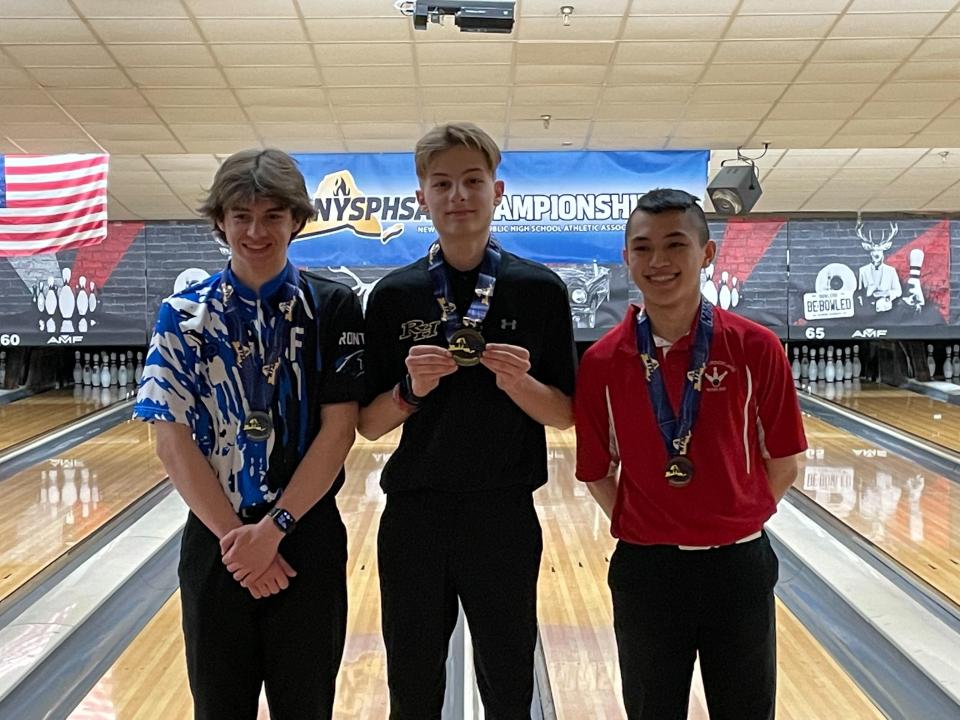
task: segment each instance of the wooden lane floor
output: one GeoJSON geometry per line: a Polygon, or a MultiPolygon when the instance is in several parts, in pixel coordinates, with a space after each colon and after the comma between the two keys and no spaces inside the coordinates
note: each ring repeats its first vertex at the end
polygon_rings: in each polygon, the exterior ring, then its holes
{"type": "MultiPolygon", "coordinates": [[[[335,717],[339,720],[368,720],[387,717],[387,699],[385,653],[381,636],[379,586],[376,562],[376,533],[385,500],[379,486],[380,471],[400,438],[396,431],[379,442],[370,442],[359,437],[346,462],[347,482],[338,495],[338,504],[348,532],[349,552],[347,569],[349,590],[347,640],[337,685],[335,717]]],[[[71,720],[105,720],[109,718],[145,720],[163,720],[192,717],[192,704],[186,676],[179,596],[177,592],[135,639],[70,716],[71,720]]],[[[269,716],[265,699],[262,695],[259,720],[268,720],[269,716]]]]}
{"type": "Polygon", "coordinates": [[[47,391],[37,395],[29,396],[6,405],[0,405],[0,451],[75,421],[121,399],[123,395],[115,388],[85,388],[81,387],[47,391]]]}
{"type": "Polygon", "coordinates": [[[0,482],[0,599],[4,598],[130,505],[165,478],[162,466],[156,458],[150,425],[141,422],[127,421],[55,457],[36,464],[0,482]]]}
{"type": "MultiPolygon", "coordinates": [[[[559,720],[605,719],[623,718],[610,594],[606,581],[609,557],[615,546],[607,521],[583,485],[574,479],[575,457],[573,434],[550,432],[550,484],[537,492],[537,504],[544,530],[544,558],[539,587],[539,609],[540,631],[559,720]]],[[[792,720],[852,720],[883,717],[847,675],[792,614],[778,600],[778,686],[777,717],[792,720]]],[[[701,682],[696,674],[691,695],[689,720],[706,720],[707,715],[701,682]]]]}
{"type": "Polygon", "coordinates": [[[908,390],[870,383],[838,384],[817,383],[814,394],[925,440],[938,444],[953,451],[960,452],[960,406],[945,402],[908,390]]]}
{"type": "MultiPolygon", "coordinates": [[[[535,495],[544,530],[544,556],[541,570],[539,608],[541,631],[555,703],[561,720],[612,720],[623,718],[609,593],[606,583],[607,559],[613,546],[605,521],[584,488],[573,479],[573,434],[550,432],[551,483],[535,495]]],[[[376,531],[383,505],[378,476],[396,442],[397,433],[379,443],[358,440],[347,461],[347,481],[338,499],[350,539],[348,582],[350,596],[347,644],[339,678],[335,718],[339,720],[377,720],[387,717],[385,658],[380,632],[380,609],[376,562],[376,531]]],[[[145,720],[190,717],[190,697],[185,674],[178,598],[175,594],[73,713],[71,720],[114,718],[145,720]]],[[[803,627],[778,602],[780,667],[778,716],[790,720],[863,720],[882,717],[803,627]]],[[[707,720],[701,687],[695,678],[690,720],[707,720]]],[[[265,701],[261,700],[260,720],[268,719],[265,701]]]]}
{"type": "Polygon", "coordinates": [[[809,447],[794,486],[902,565],[936,588],[955,603],[960,605],[960,490],[955,482],[922,468],[911,461],[810,416],[804,417],[809,447]]]}

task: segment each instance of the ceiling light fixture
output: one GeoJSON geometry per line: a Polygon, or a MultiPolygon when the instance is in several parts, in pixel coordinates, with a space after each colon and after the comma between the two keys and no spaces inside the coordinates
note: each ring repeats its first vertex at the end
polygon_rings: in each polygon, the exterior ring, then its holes
{"type": "Polygon", "coordinates": [[[722,161],[720,170],[707,187],[707,192],[717,213],[721,215],[740,215],[748,213],[759,199],[762,193],[756,168],[755,161],[763,157],[768,149],[770,143],[764,143],[762,153],[754,159],[742,154],[742,147],[738,147],[736,158],[722,161]],[[727,163],[739,163],[728,166],[727,163]]]}
{"type": "Polygon", "coordinates": [[[541,122],[542,120],[544,130],[549,130],[550,124],[552,117],[550,114],[541,114],[540,116],[541,122]]]}
{"type": "Polygon", "coordinates": [[[568,28],[571,24],[571,17],[574,12],[574,6],[570,5],[563,5],[559,7],[562,20],[562,25],[568,28]]]}

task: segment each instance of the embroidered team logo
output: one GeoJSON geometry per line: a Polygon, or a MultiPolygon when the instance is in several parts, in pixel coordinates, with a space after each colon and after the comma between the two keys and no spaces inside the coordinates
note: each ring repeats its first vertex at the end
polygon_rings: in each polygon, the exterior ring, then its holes
{"type": "Polygon", "coordinates": [[[446,321],[451,316],[456,314],[457,309],[455,304],[445,299],[447,298],[437,298],[437,301],[441,309],[441,320],[446,321]]]}
{"type": "Polygon", "coordinates": [[[401,340],[411,339],[416,342],[426,340],[437,336],[441,320],[429,322],[414,319],[406,322],[401,325],[401,333],[398,338],[401,340]]]}
{"type": "Polygon", "coordinates": [[[640,356],[645,369],[646,376],[647,382],[652,378],[653,374],[659,367],[659,361],[645,353],[640,356]]]}
{"type": "Polygon", "coordinates": [[[711,388],[715,390],[725,390],[726,388],[722,387],[724,379],[730,374],[729,370],[720,371],[720,365],[714,365],[704,376],[710,384],[711,388]]]}

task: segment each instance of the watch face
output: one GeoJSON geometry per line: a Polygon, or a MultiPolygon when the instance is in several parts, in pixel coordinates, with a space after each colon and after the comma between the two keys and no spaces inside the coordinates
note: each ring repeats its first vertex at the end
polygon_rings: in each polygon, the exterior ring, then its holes
{"type": "Polygon", "coordinates": [[[277,527],[285,533],[290,533],[295,525],[295,521],[292,515],[285,509],[275,509],[270,512],[270,515],[277,527]]]}

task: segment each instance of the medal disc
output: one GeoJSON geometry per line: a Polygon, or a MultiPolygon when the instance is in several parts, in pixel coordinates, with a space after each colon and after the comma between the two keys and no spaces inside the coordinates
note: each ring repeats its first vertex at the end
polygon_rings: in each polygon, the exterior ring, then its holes
{"type": "Polygon", "coordinates": [[[671,486],[678,487],[686,486],[691,480],[694,473],[694,466],[688,457],[678,455],[670,458],[665,467],[665,477],[671,486]]]}
{"type": "Polygon", "coordinates": [[[269,437],[273,427],[272,419],[268,412],[260,411],[252,411],[247,416],[243,426],[246,437],[250,440],[260,442],[264,441],[269,437]]]}
{"type": "Polygon", "coordinates": [[[464,328],[451,335],[448,348],[458,366],[472,366],[478,364],[485,347],[485,340],[480,332],[471,328],[464,328]]]}

